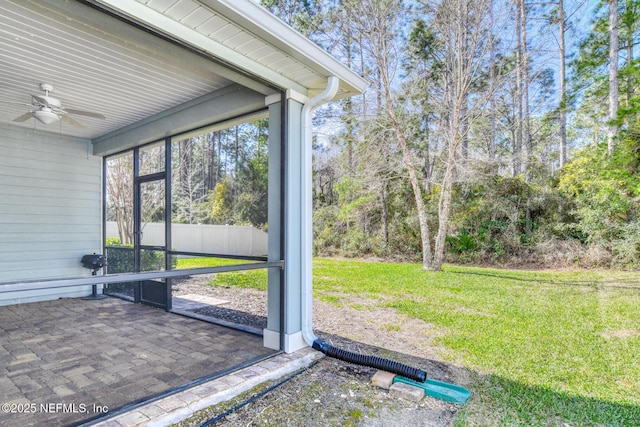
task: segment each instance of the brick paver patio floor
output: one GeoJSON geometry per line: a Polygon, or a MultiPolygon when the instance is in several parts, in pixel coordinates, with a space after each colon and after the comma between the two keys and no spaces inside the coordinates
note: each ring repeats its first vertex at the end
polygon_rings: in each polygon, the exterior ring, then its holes
{"type": "Polygon", "coordinates": [[[0,426],[26,426],[31,425],[64,426],[90,419],[107,409],[113,411],[127,404],[157,395],[200,378],[231,369],[275,353],[263,347],[262,337],[113,298],[94,301],[70,299],[0,307],[0,426]]]}

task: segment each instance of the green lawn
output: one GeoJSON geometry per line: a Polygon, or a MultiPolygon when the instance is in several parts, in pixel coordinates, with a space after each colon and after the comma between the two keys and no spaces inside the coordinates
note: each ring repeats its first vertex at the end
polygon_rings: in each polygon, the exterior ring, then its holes
{"type": "MultiPolygon", "coordinates": [[[[456,425],[555,426],[613,425],[640,426],[640,278],[638,274],[614,272],[531,272],[447,266],[442,273],[426,272],[418,264],[407,264],[316,259],[314,263],[314,296],[334,302],[342,294],[353,294],[378,299],[380,304],[435,325],[438,330],[436,342],[443,359],[462,365],[472,372],[474,397],[459,414],[456,425]]],[[[266,283],[266,270],[234,274],[236,279],[222,279],[225,285],[251,286],[252,282],[266,283]]]]}
{"type": "MultiPolygon", "coordinates": [[[[231,286],[245,288],[253,288],[267,291],[267,269],[254,269],[245,271],[218,273],[214,279],[210,284],[217,286],[231,286]]],[[[183,258],[178,260],[177,268],[181,269],[226,266],[231,265],[258,263],[253,261],[219,258],[210,257],[212,258],[183,258]]]]}
{"type": "Polygon", "coordinates": [[[205,258],[201,257],[187,257],[183,258],[177,258],[177,269],[201,268],[208,267],[212,267],[233,265],[255,263],[258,261],[238,260],[240,259],[223,258],[209,257],[205,258]]]}

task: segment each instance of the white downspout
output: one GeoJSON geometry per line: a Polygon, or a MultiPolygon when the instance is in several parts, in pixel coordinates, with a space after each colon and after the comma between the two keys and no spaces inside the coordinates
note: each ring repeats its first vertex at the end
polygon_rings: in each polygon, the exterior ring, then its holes
{"type": "Polygon", "coordinates": [[[312,208],[312,114],[315,108],[333,99],[337,93],[339,85],[339,79],[332,75],[328,80],[327,87],[319,94],[310,99],[302,108],[302,145],[301,150],[303,163],[302,168],[302,180],[301,187],[304,194],[303,203],[301,209],[302,218],[301,255],[302,262],[301,269],[302,286],[301,299],[302,334],[306,343],[311,346],[317,338],[313,332],[312,315],[313,288],[312,279],[313,233],[312,208]]]}

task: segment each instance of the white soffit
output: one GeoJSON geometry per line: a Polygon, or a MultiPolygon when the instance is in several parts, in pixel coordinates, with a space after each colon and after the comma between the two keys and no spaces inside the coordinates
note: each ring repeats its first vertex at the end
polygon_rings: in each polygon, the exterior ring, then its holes
{"type": "Polygon", "coordinates": [[[47,0],[0,0],[0,121],[29,128],[87,138],[95,138],[196,98],[238,82],[265,93],[274,93],[270,89],[222,66],[91,7],[75,1],[47,0]],[[50,83],[55,90],[49,95],[61,100],[63,107],[100,113],[106,116],[105,120],[77,115],[70,116],[85,125],[87,129],[79,129],[63,122],[45,126],[32,118],[22,123],[13,123],[14,119],[30,111],[31,95],[43,95],[39,88],[39,83],[50,83]]]}
{"type": "MultiPolygon", "coordinates": [[[[243,28],[249,28],[251,33],[263,41],[265,47],[270,47],[278,50],[291,59],[300,63],[322,76],[321,81],[309,81],[310,95],[312,96],[324,90],[329,76],[338,77],[340,82],[337,98],[341,98],[361,94],[366,88],[369,83],[331,55],[287,25],[263,7],[259,5],[257,0],[197,0],[201,3],[217,11],[231,21],[243,28]]],[[[224,41],[234,47],[234,40],[224,41]]],[[[288,72],[287,68],[283,68],[283,72],[288,72]]]]}
{"type": "Polygon", "coordinates": [[[136,0],[139,6],[128,0],[95,0],[149,26],[196,48],[204,50],[239,68],[256,75],[284,89],[291,89],[310,96],[324,89],[329,76],[334,75],[340,79],[339,98],[360,94],[366,87],[368,83],[326,52],[284,23],[261,6],[250,0],[136,0]]]}

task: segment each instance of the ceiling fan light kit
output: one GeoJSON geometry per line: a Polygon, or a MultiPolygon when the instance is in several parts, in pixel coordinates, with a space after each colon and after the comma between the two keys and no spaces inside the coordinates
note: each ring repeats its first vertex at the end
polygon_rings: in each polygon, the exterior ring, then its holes
{"type": "Polygon", "coordinates": [[[31,113],[33,117],[42,123],[48,125],[57,122],[59,119],[58,115],[52,112],[50,108],[42,107],[42,108],[31,113]]]}

